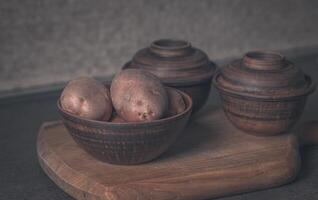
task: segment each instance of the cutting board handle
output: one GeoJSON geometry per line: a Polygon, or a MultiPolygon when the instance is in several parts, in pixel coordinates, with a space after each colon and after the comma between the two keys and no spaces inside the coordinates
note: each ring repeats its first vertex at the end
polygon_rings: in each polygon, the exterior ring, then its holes
{"type": "Polygon", "coordinates": [[[298,138],[300,146],[314,145],[318,144],[318,121],[316,120],[312,120],[314,121],[308,121],[300,125],[298,133],[298,138]]]}

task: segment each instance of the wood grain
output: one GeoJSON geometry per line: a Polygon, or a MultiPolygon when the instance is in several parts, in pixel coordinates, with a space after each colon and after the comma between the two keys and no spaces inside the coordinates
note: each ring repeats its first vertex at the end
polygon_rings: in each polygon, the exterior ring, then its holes
{"type": "Polygon", "coordinates": [[[61,188],[76,199],[87,200],[105,199],[110,200],[124,199],[139,200],[158,199],[163,200],[186,199],[205,199],[274,187],[290,182],[295,178],[300,168],[300,163],[298,135],[301,135],[301,144],[317,142],[316,129],[317,123],[311,123],[306,125],[309,132],[301,133],[296,130],[304,130],[296,127],[293,132],[273,137],[258,137],[245,134],[235,128],[228,122],[220,109],[210,108],[209,112],[197,117],[189,126],[173,147],[159,158],[150,163],[132,166],[120,166],[102,163],[94,159],[86,153],[74,142],[60,122],[45,123],[39,132],[37,148],[40,164],[49,177],[61,188]]]}

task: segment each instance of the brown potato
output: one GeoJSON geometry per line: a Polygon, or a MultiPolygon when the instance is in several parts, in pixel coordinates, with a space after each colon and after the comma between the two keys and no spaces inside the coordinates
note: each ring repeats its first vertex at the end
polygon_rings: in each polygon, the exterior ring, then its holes
{"type": "Polygon", "coordinates": [[[69,82],[62,92],[60,99],[61,107],[65,110],[71,113],[88,119],[109,121],[112,113],[112,105],[109,90],[101,83],[91,78],[87,77],[80,77],[69,82]]]}
{"type": "Polygon", "coordinates": [[[148,72],[142,70],[134,69],[126,69],[117,74],[113,80],[110,89],[113,105],[117,113],[125,120],[129,122],[150,121],[162,118],[165,115],[168,108],[168,97],[165,89],[163,85],[159,79],[154,75],[148,72]]]}
{"type": "Polygon", "coordinates": [[[114,123],[125,123],[126,121],[122,118],[116,114],[111,118],[111,120],[110,121],[114,123]]]}
{"type": "Polygon", "coordinates": [[[169,104],[167,116],[172,116],[182,112],[186,109],[186,106],[182,96],[181,95],[177,90],[172,88],[166,87],[166,89],[169,99],[169,104]]]}

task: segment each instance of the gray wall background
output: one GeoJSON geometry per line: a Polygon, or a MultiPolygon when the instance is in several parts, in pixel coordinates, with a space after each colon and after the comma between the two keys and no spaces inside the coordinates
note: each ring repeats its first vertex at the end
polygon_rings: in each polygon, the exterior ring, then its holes
{"type": "Polygon", "coordinates": [[[143,0],[113,0],[107,1],[81,0],[21,0],[0,1],[0,91],[39,86],[62,82],[81,75],[98,76],[110,75],[118,71],[123,64],[132,57],[137,50],[149,44],[152,40],[160,38],[176,38],[189,40],[192,44],[206,51],[213,61],[240,55],[249,50],[258,48],[276,50],[299,49],[318,46],[318,0],[287,0],[283,1],[265,0],[207,0],[193,1],[187,0],[163,1],[155,0],[151,1],[143,0]]]}

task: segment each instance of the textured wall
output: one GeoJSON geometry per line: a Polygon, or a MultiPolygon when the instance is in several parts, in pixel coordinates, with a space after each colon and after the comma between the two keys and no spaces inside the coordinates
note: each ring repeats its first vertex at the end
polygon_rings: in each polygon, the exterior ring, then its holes
{"type": "Polygon", "coordinates": [[[198,1],[182,0],[149,1],[145,0],[80,1],[74,0],[36,0],[14,1],[0,1],[0,90],[6,90],[47,84],[64,81],[79,75],[107,75],[112,74],[132,56],[136,50],[148,44],[153,40],[159,38],[175,38],[186,39],[207,52],[212,59],[219,59],[239,55],[248,50],[257,48],[282,49],[318,45],[318,0],[289,0],[283,1],[265,0],[202,0],[198,1]]]}

